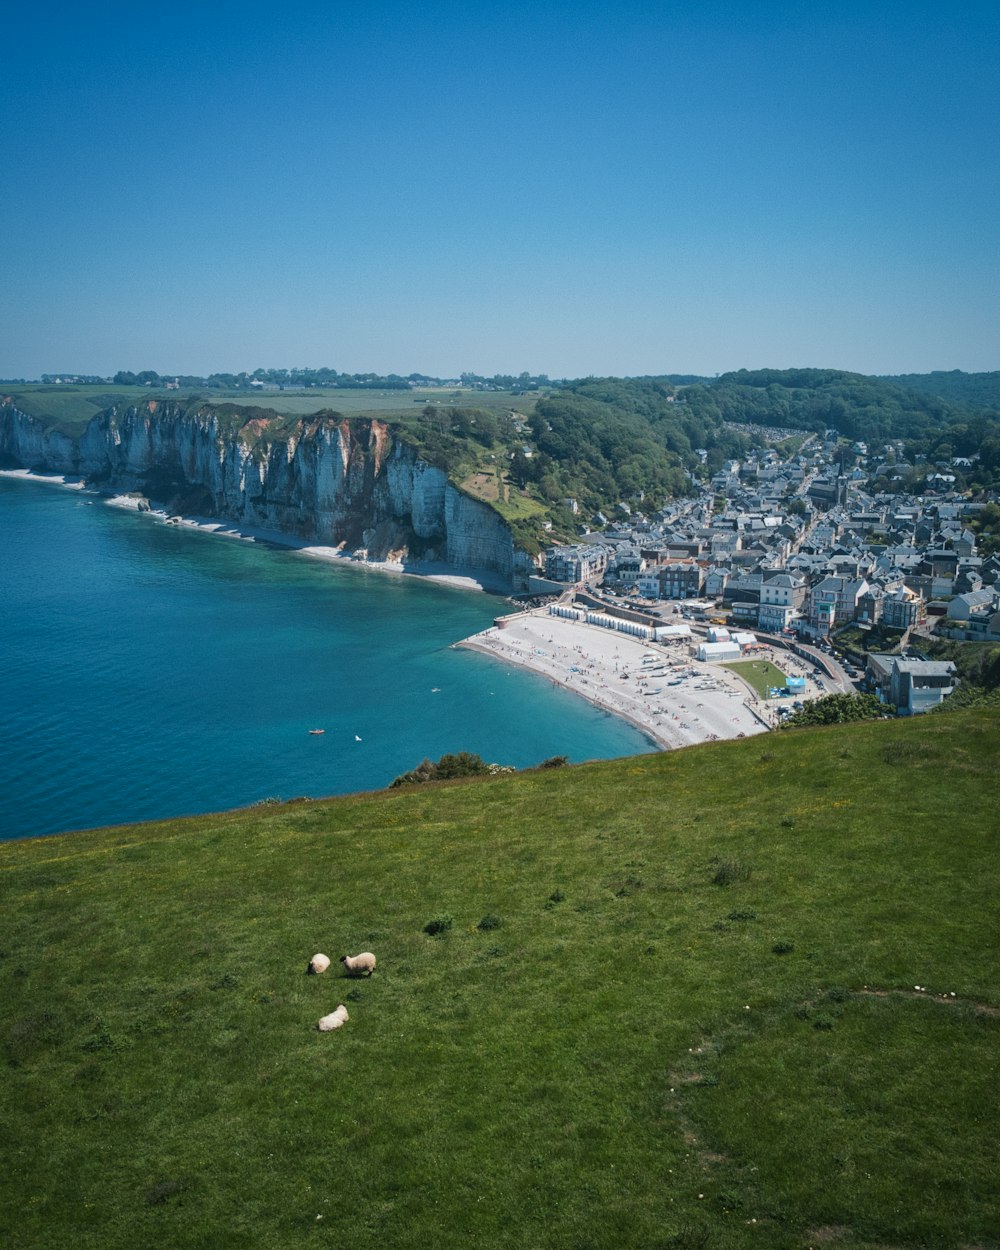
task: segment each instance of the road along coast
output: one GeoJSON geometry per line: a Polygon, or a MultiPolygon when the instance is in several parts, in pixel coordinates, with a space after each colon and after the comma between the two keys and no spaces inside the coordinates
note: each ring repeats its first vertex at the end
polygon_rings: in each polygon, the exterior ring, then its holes
{"type": "Polygon", "coordinates": [[[549,614],[544,608],[497,619],[495,625],[454,645],[475,649],[510,664],[528,668],[611,713],[628,720],[664,750],[766,732],[767,726],[752,709],[753,700],[742,680],[721,667],[692,660],[686,642],[650,643],[618,632],[549,614]]]}

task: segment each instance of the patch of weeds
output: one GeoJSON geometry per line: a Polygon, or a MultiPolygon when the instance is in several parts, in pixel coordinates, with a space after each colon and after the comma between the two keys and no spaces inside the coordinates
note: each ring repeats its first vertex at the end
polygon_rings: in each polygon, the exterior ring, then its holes
{"type": "Polygon", "coordinates": [[[756,920],[757,916],[756,912],[749,910],[736,910],[727,914],[727,919],[736,922],[744,922],[756,920]]]}
{"type": "Polygon", "coordinates": [[[453,925],[453,917],[449,914],[442,914],[428,921],[423,928],[423,932],[431,936],[441,936],[451,929],[453,925]]]}
{"type": "Polygon", "coordinates": [[[813,1021],[813,1028],[822,1031],[828,1031],[834,1029],[834,1024],[833,1020],[826,1016],[817,1016],[813,1021]]]}
{"type": "Polygon", "coordinates": [[[503,953],[502,947],[497,946],[491,946],[486,952],[486,956],[493,958],[500,957],[503,953]]]}
{"type": "Polygon", "coordinates": [[[103,1076],[103,1069],[100,1063],[96,1060],[90,1059],[81,1064],[74,1073],[73,1078],[74,1081],[82,1084],[89,1084],[98,1080],[103,1076]]]}
{"type": "Polygon", "coordinates": [[[677,1232],[661,1243],[660,1250],[710,1250],[710,1232],[708,1228],[685,1225],[677,1232]]]}
{"type": "Polygon", "coordinates": [[[714,921],[711,926],[711,930],[718,932],[725,932],[730,930],[731,926],[723,921],[714,921]]]}
{"type": "Polygon", "coordinates": [[[610,887],[618,898],[629,897],[645,887],[642,879],[629,874],[625,878],[610,883],[610,887]]]}
{"type": "Polygon", "coordinates": [[[568,765],[569,761],[568,756],[563,755],[550,757],[542,761],[538,767],[541,769],[548,769],[564,767],[568,765]]]}
{"type": "Polygon", "coordinates": [[[107,1028],[103,1023],[99,1022],[94,1033],[82,1042],[81,1047],[85,1052],[94,1053],[105,1050],[113,1052],[119,1051],[125,1047],[125,1043],[113,1037],[107,1028]]]}
{"type": "Polygon", "coordinates": [[[789,942],[777,942],[772,947],[772,952],[777,955],[783,955],[791,953],[794,951],[794,944],[789,942]]]}
{"type": "Polygon", "coordinates": [[[927,753],[922,745],[907,741],[895,741],[887,744],[882,751],[882,757],[884,762],[889,765],[907,765],[925,757],[927,753]]]}
{"type": "Polygon", "coordinates": [[[354,988],[345,995],[346,1001],[355,1002],[361,1001],[364,997],[364,991],[358,988],[354,988]]]}
{"type": "Polygon", "coordinates": [[[503,922],[502,918],[492,914],[487,914],[477,923],[476,928],[480,931],[489,931],[494,930],[502,926],[503,922]]]}
{"type": "Polygon", "coordinates": [[[851,992],[846,988],[839,986],[833,986],[828,989],[824,997],[830,1002],[840,1004],[847,1002],[851,997],[851,992]]]}
{"type": "Polygon", "coordinates": [[[712,879],[714,884],[725,887],[735,883],[748,881],[752,874],[752,867],[739,861],[721,861],[712,879]]]}
{"type": "Polygon", "coordinates": [[[56,1014],[49,1012],[44,1012],[36,1015],[23,1017],[12,1025],[7,1036],[7,1045],[9,1060],[12,1065],[16,1066],[41,1050],[58,1044],[62,1035],[62,1022],[56,1014]]]}
{"type": "Polygon", "coordinates": [[[147,1188],[144,1194],[144,1200],[147,1206],[153,1206],[162,1205],[172,1198],[177,1196],[184,1190],[184,1183],[179,1180],[170,1180],[166,1179],[157,1182],[147,1188]]]}
{"type": "Polygon", "coordinates": [[[210,989],[215,990],[225,990],[237,988],[240,984],[238,976],[228,971],[211,983],[210,989]]]}
{"type": "Polygon", "coordinates": [[[774,757],[774,753],[769,751],[762,753],[760,757],[761,762],[767,763],[773,761],[774,757]]]}
{"type": "Polygon", "coordinates": [[[786,817],[781,819],[780,826],[784,828],[794,828],[795,824],[794,818],[786,817]]]}
{"type": "Polygon", "coordinates": [[[279,805],[283,802],[280,796],[268,796],[255,801],[249,805],[252,808],[259,808],[279,805]]]}
{"type": "Polygon", "coordinates": [[[838,754],[841,759],[848,759],[852,758],[852,754],[849,750],[845,749],[838,754]]]}
{"type": "Polygon", "coordinates": [[[563,891],[557,888],[549,897],[549,901],[556,903],[560,903],[565,900],[565,895],[563,891]]]}
{"type": "Polygon", "coordinates": [[[263,993],[258,996],[258,1003],[262,1005],[268,1005],[274,1001],[274,996],[269,993],[263,993]]]}

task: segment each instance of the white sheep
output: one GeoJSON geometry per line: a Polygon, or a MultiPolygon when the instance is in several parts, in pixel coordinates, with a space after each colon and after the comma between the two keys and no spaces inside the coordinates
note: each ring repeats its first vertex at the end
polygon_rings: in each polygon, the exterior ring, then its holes
{"type": "Polygon", "coordinates": [[[317,953],[310,961],[307,970],[307,974],[319,974],[323,973],[329,968],[331,961],[325,954],[317,953]]]}
{"type": "Polygon", "coordinates": [[[317,1025],[318,1031],[331,1031],[340,1028],[345,1022],[349,1020],[349,1015],[345,1005],[341,1004],[333,1012],[323,1017],[318,1021],[317,1025]]]}
{"type": "Polygon", "coordinates": [[[370,952],[364,952],[352,957],[345,955],[340,957],[340,963],[344,965],[345,975],[354,976],[371,975],[376,968],[376,956],[370,952]]]}

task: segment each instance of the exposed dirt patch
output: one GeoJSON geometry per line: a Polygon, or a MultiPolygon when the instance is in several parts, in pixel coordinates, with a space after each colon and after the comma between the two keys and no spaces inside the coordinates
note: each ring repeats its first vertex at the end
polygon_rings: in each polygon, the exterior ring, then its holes
{"type": "Polygon", "coordinates": [[[806,1235],[810,1243],[830,1244],[842,1239],[851,1231],[844,1226],[826,1225],[807,1230],[806,1235]]]}
{"type": "Polygon", "coordinates": [[[963,1005],[970,1008],[978,1014],[991,1018],[1000,1018],[1000,1007],[961,998],[951,992],[937,993],[923,988],[910,990],[889,990],[866,986],[856,992],[862,996],[885,998],[895,996],[913,999],[923,999],[955,1006],[963,1005]]]}

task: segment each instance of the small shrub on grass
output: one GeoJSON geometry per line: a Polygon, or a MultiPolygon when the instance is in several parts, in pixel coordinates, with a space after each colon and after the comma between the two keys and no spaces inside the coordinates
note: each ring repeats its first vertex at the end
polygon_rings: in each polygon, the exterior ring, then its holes
{"type": "Polygon", "coordinates": [[[563,767],[567,766],[569,762],[568,756],[563,755],[550,757],[542,761],[538,767],[542,769],[547,769],[563,767]]]}
{"type": "Polygon", "coordinates": [[[781,827],[786,828],[794,828],[795,823],[793,818],[788,817],[784,817],[780,822],[781,827]]]}
{"type": "Polygon", "coordinates": [[[496,929],[502,926],[503,922],[501,918],[495,915],[487,914],[478,923],[476,927],[479,931],[488,931],[496,929]]]}
{"type": "Polygon", "coordinates": [[[453,917],[449,914],[443,914],[434,918],[426,923],[422,931],[430,936],[440,936],[452,928],[453,922],[453,917]]]}
{"type": "Polygon", "coordinates": [[[731,921],[741,922],[742,921],[752,921],[757,919],[757,913],[751,910],[736,910],[727,914],[727,919],[731,921]]]}
{"type": "Polygon", "coordinates": [[[358,988],[354,988],[346,994],[346,1001],[355,1002],[361,1001],[364,997],[364,992],[358,988]]]}
{"type": "Polygon", "coordinates": [[[789,942],[777,942],[772,947],[772,952],[777,955],[785,955],[794,951],[794,944],[789,942]]]}
{"type": "Polygon", "coordinates": [[[563,891],[557,888],[549,897],[549,901],[555,904],[560,903],[565,900],[565,895],[563,891]]]}
{"type": "Polygon", "coordinates": [[[753,873],[751,867],[738,861],[722,861],[713,876],[713,883],[724,887],[735,883],[748,881],[753,873]]]}
{"type": "Polygon", "coordinates": [[[442,756],[436,763],[425,759],[414,769],[395,778],[388,788],[393,788],[439,780],[493,775],[514,770],[498,765],[485,763],[478,754],[467,752],[459,752],[442,756]]]}

